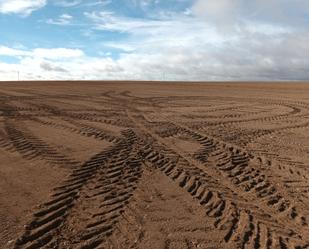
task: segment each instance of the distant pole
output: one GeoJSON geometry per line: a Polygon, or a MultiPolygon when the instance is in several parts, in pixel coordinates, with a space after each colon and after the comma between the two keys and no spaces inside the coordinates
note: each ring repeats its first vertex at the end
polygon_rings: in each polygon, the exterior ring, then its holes
{"type": "Polygon", "coordinates": [[[20,73],[21,72],[17,71],[17,76],[19,82],[20,80],[20,73]]]}

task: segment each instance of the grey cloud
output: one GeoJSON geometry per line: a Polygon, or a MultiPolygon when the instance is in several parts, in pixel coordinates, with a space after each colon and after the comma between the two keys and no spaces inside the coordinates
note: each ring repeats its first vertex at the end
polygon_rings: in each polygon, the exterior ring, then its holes
{"type": "Polygon", "coordinates": [[[251,0],[250,1],[244,0],[196,0],[192,8],[194,14],[199,17],[211,22],[219,28],[224,28],[234,26],[244,25],[248,21],[255,21],[264,23],[279,24],[287,26],[292,26],[299,25],[307,29],[309,22],[308,18],[309,10],[309,2],[306,0],[251,0]]]}
{"type": "Polygon", "coordinates": [[[61,67],[57,66],[55,66],[47,62],[43,62],[40,64],[40,68],[46,71],[53,72],[67,72],[67,70],[61,67]]]}

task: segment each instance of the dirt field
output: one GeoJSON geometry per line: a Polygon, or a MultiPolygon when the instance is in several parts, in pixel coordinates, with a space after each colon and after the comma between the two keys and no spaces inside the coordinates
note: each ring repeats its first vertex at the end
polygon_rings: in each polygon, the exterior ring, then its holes
{"type": "Polygon", "coordinates": [[[214,248],[263,248],[309,248],[309,83],[215,83],[211,84],[157,83],[41,82],[25,83],[0,83],[0,248],[28,249],[45,248],[76,249],[111,248],[171,249],[214,248]]]}

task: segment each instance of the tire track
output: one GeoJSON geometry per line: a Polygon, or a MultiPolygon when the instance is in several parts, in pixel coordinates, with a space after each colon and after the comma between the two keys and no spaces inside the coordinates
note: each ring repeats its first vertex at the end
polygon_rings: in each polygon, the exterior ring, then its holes
{"type": "MultiPolygon", "coordinates": [[[[227,127],[230,125],[237,125],[242,123],[255,121],[256,122],[272,122],[283,121],[292,117],[295,118],[305,117],[308,113],[303,113],[302,115],[302,109],[296,106],[290,104],[284,103],[275,103],[267,101],[268,102],[259,102],[262,104],[274,105],[288,107],[292,109],[291,111],[287,113],[268,116],[259,117],[255,117],[244,119],[229,120],[221,121],[204,121],[198,122],[195,124],[187,124],[193,129],[200,129],[201,127],[214,126],[218,126],[227,127]]],[[[219,117],[222,118],[224,117],[219,117]]]]}
{"type": "Polygon", "coordinates": [[[79,163],[75,161],[64,155],[40,139],[35,136],[30,132],[23,129],[17,127],[14,123],[15,122],[7,121],[5,123],[5,130],[6,134],[4,134],[4,138],[0,142],[0,146],[9,151],[16,151],[22,155],[26,159],[30,160],[39,158],[53,164],[65,166],[76,167],[79,163]]]}
{"type": "Polygon", "coordinates": [[[46,121],[36,118],[32,118],[31,120],[38,123],[42,125],[46,125],[55,128],[60,129],[77,134],[88,137],[90,137],[101,140],[105,140],[109,142],[118,142],[121,140],[120,137],[112,135],[108,131],[94,127],[90,126],[91,125],[82,124],[74,120],[66,118],[64,118],[65,121],[70,123],[79,128],[76,128],[68,126],[63,124],[57,123],[50,121],[46,121]]]}
{"type": "MultiPolygon", "coordinates": [[[[238,195],[231,189],[226,187],[205,172],[188,161],[182,156],[171,149],[161,145],[156,150],[152,145],[147,145],[143,150],[143,157],[161,171],[178,185],[183,188],[188,192],[204,206],[207,214],[211,217],[215,217],[216,221],[213,226],[220,229],[226,228],[227,232],[224,238],[226,243],[235,244],[236,242],[238,248],[264,248],[260,245],[259,238],[264,236],[264,229],[262,234],[260,227],[266,225],[268,230],[267,240],[272,241],[268,243],[276,244],[281,243],[281,248],[286,248],[283,246],[288,246],[287,241],[290,241],[300,248],[306,243],[300,229],[293,224],[291,229],[287,229],[281,219],[273,218],[268,214],[269,210],[265,210],[261,209],[260,205],[251,205],[252,201],[238,195]],[[263,224],[258,226],[254,224],[263,224]]],[[[233,162],[239,165],[247,162],[247,157],[244,159],[236,154],[233,158],[233,162]]],[[[277,201],[276,196],[271,196],[268,201],[270,206],[279,203],[280,199],[277,201]]],[[[200,141],[205,139],[195,134],[200,141]]],[[[264,194],[270,194],[267,190],[264,194]]],[[[135,116],[137,117],[141,120],[141,116],[135,116]]],[[[290,218],[295,219],[295,217],[290,218]]]]}
{"type": "MultiPolygon", "coordinates": [[[[11,142],[4,140],[0,141],[5,148],[20,152],[27,159],[40,158],[55,163],[71,164],[60,153],[26,130],[17,125],[13,118],[26,119],[45,125],[90,137],[116,143],[112,147],[98,154],[72,170],[72,174],[59,186],[55,187],[52,197],[36,211],[24,232],[16,241],[13,249],[38,248],[84,248],[103,248],[107,245],[113,247],[109,242],[121,220],[128,219],[128,225],[131,218],[124,215],[140,180],[145,165],[159,172],[177,186],[185,190],[192,199],[200,205],[209,219],[212,232],[220,234],[221,238],[217,242],[227,248],[309,248],[306,207],[289,198],[281,184],[275,181],[267,171],[273,163],[229,143],[231,141],[243,146],[253,139],[267,135],[278,130],[259,130],[246,134],[240,140],[238,131],[233,132],[233,125],[248,120],[270,122],[303,117],[304,113],[301,104],[278,100],[254,100],[258,103],[290,107],[291,112],[268,117],[249,117],[253,113],[223,115],[219,118],[247,118],[240,120],[225,120],[219,124],[224,128],[218,139],[208,135],[210,131],[203,133],[196,132],[201,128],[192,124],[193,130],[179,122],[170,121],[157,113],[159,122],[153,122],[140,113],[134,106],[165,108],[166,104],[176,107],[184,107],[183,100],[187,101],[186,97],[141,98],[132,96],[126,91],[119,94],[106,93],[107,100],[93,99],[91,103],[109,104],[111,110],[94,113],[86,109],[81,113],[77,113],[72,109],[63,109],[38,102],[37,109],[23,111],[35,111],[40,110],[47,113],[38,116],[50,115],[63,119],[73,126],[43,120],[18,113],[18,108],[8,106],[4,109],[5,129],[11,142]],[[192,140],[201,145],[201,149],[194,154],[194,158],[172,144],[170,137],[192,140]],[[112,135],[107,131],[82,122],[82,120],[104,123],[135,130],[125,130],[121,136],[112,135]]],[[[170,239],[166,239],[165,249],[196,248],[194,244],[187,238],[170,239]]],[[[40,95],[39,98],[15,98],[21,101],[53,101],[54,97],[40,95]]],[[[199,101],[208,101],[208,97],[197,97],[199,101]]],[[[139,240],[143,233],[139,230],[135,239],[139,240]]],[[[234,111],[241,107],[231,106],[229,110],[234,111]]],[[[237,99],[221,97],[222,101],[237,99]]],[[[298,128],[304,124],[297,124],[291,128],[298,128]]],[[[69,95],[62,98],[74,99],[69,95]]],[[[242,102],[249,99],[239,98],[242,102]]],[[[137,248],[135,241],[132,248],[137,248]]],[[[208,245],[205,239],[202,244],[208,245]]],[[[190,100],[196,99],[193,95],[190,100]]],[[[218,125],[209,125],[214,128],[218,125]]],[[[141,228],[144,224],[138,223],[141,228]]],[[[135,210],[129,210],[134,214],[135,210]]]]}
{"type": "Polygon", "coordinates": [[[42,205],[40,209],[35,213],[33,219],[26,227],[24,234],[15,243],[14,249],[29,248],[96,248],[112,233],[115,225],[118,221],[124,209],[128,203],[136,186],[141,173],[141,163],[136,146],[137,139],[133,131],[125,131],[123,140],[109,149],[98,154],[85,163],[78,169],[74,170],[70,177],[60,186],[54,189],[54,192],[50,200],[42,205]]]}
{"type": "Polygon", "coordinates": [[[212,138],[206,137],[196,133],[190,132],[193,138],[197,138],[197,142],[198,140],[204,148],[195,155],[197,159],[208,166],[212,165],[216,169],[223,173],[237,188],[241,188],[244,193],[254,195],[254,197],[259,199],[276,213],[281,213],[303,226],[308,226],[305,216],[303,216],[297,212],[295,207],[290,204],[293,202],[282,197],[279,190],[272,182],[265,171],[271,162],[269,161],[265,161],[261,158],[257,158],[243,150],[224,143],[222,142],[216,141],[212,138]]]}
{"type": "Polygon", "coordinates": [[[164,155],[164,149],[156,150],[147,146],[144,150],[144,158],[155,165],[154,166],[167,176],[179,186],[185,189],[190,195],[204,207],[207,215],[212,218],[215,218],[214,229],[225,230],[226,234],[224,238],[225,243],[238,246],[236,248],[272,248],[261,246],[260,237],[265,237],[264,230],[261,231],[261,226],[267,227],[268,231],[266,240],[273,244],[279,243],[279,238],[283,239],[282,245],[288,245],[283,241],[292,241],[297,246],[303,246],[304,242],[301,235],[297,235],[297,232],[287,229],[280,223],[276,219],[272,219],[270,215],[251,205],[244,199],[231,190],[221,185],[218,181],[214,181],[211,177],[206,175],[203,171],[191,164],[183,158],[178,160],[178,163],[173,163],[174,160],[164,155]],[[186,168],[181,166],[186,164],[186,168]]]}
{"type": "Polygon", "coordinates": [[[261,158],[257,158],[242,149],[233,147],[233,146],[193,132],[187,131],[195,138],[201,136],[196,140],[200,142],[203,147],[195,156],[200,162],[208,166],[211,165],[222,173],[226,178],[230,180],[233,185],[244,192],[247,195],[253,195],[252,198],[260,200],[261,205],[271,209],[276,214],[284,215],[298,224],[302,226],[308,227],[306,219],[306,215],[302,215],[292,203],[294,202],[285,198],[284,199],[285,194],[281,193],[282,189],[280,189],[273,184],[266,172],[267,169],[271,163],[270,161],[265,161],[261,158]]]}
{"type": "Polygon", "coordinates": [[[251,131],[243,130],[245,129],[240,129],[235,126],[221,126],[209,128],[203,127],[198,127],[194,125],[194,130],[205,132],[211,132],[211,134],[217,138],[226,142],[235,144],[241,147],[246,147],[250,143],[252,143],[258,139],[264,136],[270,135],[275,133],[289,131],[293,131],[294,129],[298,129],[307,128],[309,125],[309,121],[305,121],[299,124],[289,125],[282,127],[266,129],[256,129],[251,131]]]}

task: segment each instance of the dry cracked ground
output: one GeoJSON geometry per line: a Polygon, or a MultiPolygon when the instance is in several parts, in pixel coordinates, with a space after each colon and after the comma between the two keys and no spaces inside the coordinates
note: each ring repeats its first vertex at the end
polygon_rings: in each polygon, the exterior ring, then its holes
{"type": "Polygon", "coordinates": [[[217,83],[209,84],[108,82],[25,82],[21,83],[1,83],[0,88],[0,248],[17,249],[58,248],[62,249],[121,248],[166,249],[201,248],[283,248],[309,248],[309,83],[217,83]]]}

